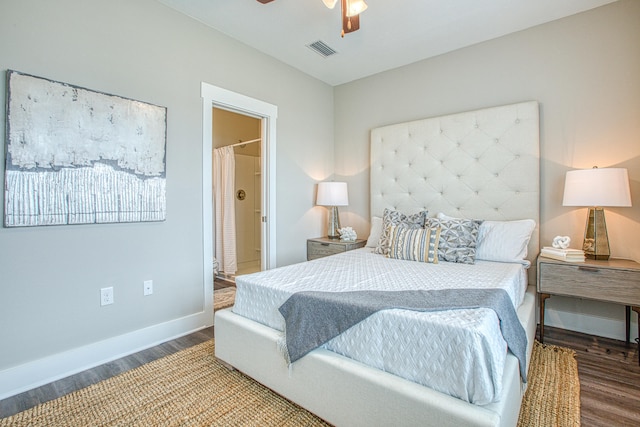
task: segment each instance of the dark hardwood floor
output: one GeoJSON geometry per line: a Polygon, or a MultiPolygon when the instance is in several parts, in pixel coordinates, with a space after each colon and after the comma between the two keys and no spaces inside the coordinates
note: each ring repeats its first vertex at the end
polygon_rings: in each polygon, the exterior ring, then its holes
{"type": "MultiPolygon", "coordinates": [[[[624,342],[560,329],[546,326],[545,331],[545,343],[558,345],[571,348],[576,351],[581,387],[581,420],[583,426],[640,426],[640,367],[638,363],[638,351],[636,343],[627,348],[624,342]]],[[[168,342],[129,356],[0,401],[0,418],[5,417],[116,375],[125,371],[213,338],[213,328],[209,328],[168,342]]]]}
{"type": "Polygon", "coordinates": [[[640,368],[638,360],[638,346],[634,342],[628,347],[621,341],[545,326],[545,344],[552,344],[570,348],[576,351],[581,391],[581,424],[586,427],[597,426],[640,426],[640,368]]]}
{"type": "Polygon", "coordinates": [[[214,291],[216,290],[223,289],[229,287],[235,287],[235,282],[221,277],[215,277],[214,280],[214,291]]]}

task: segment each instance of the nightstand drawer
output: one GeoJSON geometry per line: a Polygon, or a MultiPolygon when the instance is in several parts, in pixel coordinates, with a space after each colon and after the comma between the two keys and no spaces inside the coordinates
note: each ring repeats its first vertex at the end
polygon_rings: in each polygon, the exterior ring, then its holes
{"type": "Polygon", "coordinates": [[[347,250],[345,245],[307,241],[307,247],[308,259],[310,260],[336,254],[343,252],[347,250]]]}
{"type": "Polygon", "coordinates": [[[640,272],[631,270],[604,268],[598,266],[583,264],[572,265],[541,262],[539,266],[539,292],[560,295],[598,300],[603,300],[628,305],[640,305],[640,272]]]}
{"type": "Polygon", "coordinates": [[[337,254],[355,249],[362,248],[366,244],[366,240],[361,239],[351,242],[346,242],[338,240],[333,240],[326,238],[307,239],[307,260],[311,260],[337,254]]]}

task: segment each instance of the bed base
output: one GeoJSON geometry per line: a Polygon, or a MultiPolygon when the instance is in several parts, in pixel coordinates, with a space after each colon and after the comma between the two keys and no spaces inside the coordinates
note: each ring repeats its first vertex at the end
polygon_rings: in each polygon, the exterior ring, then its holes
{"type": "MultiPolygon", "coordinates": [[[[521,383],[517,359],[510,352],[507,356],[503,379],[503,398],[498,402],[481,406],[471,404],[393,375],[376,369],[324,349],[316,349],[298,361],[289,369],[275,344],[282,333],[238,315],[229,309],[215,312],[215,354],[217,358],[334,425],[341,426],[383,426],[387,425],[404,426],[516,426],[524,389],[521,383]]],[[[535,288],[530,286],[518,311],[518,315],[527,333],[528,342],[527,361],[531,356],[536,327],[535,312],[535,288]]]]}

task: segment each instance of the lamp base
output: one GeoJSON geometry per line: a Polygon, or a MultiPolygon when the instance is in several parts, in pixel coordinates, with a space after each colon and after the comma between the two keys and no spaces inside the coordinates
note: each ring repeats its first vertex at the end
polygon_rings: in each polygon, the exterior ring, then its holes
{"type": "Polygon", "coordinates": [[[588,213],[583,245],[583,249],[586,258],[598,260],[608,260],[610,256],[610,250],[604,212],[603,208],[599,207],[590,207],[588,213]]]}
{"type": "Polygon", "coordinates": [[[328,229],[327,234],[329,239],[340,239],[340,235],[338,230],[341,228],[340,225],[338,210],[337,206],[332,206],[329,210],[329,216],[328,229]]]}

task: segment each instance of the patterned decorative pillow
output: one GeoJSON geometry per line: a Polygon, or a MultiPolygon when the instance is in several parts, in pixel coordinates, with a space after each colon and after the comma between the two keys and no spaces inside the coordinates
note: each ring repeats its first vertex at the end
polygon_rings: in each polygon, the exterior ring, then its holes
{"type": "Polygon", "coordinates": [[[431,263],[438,264],[438,246],[440,235],[440,229],[424,228],[412,229],[401,226],[390,226],[390,249],[387,257],[398,259],[431,263]]]}
{"type": "Polygon", "coordinates": [[[438,259],[442,261],[471,264],[475,264],[475,256],[478,233],[482,220],[462,219],[450,219],[428,218],[426,222],[426,227],[441,229],[438,248],[438,259]]]}
{"type": "Polygon", "coordinates": [[[390,232],[389,228],[392,226],[399,226],[401,225],[407,228],[423,228],[428,215],[428,211],[423,211],[410,215],[406,215],[398,211],[386,208],[383,213],[383,224],[382,233],[375,249],[373,253],[387,255],[390,247],[390,232]]]}

